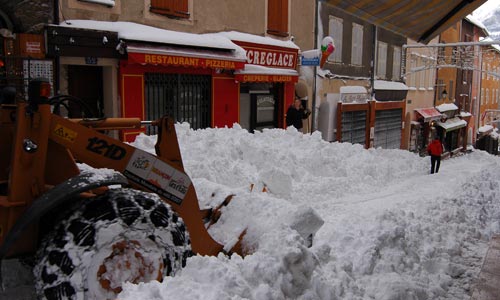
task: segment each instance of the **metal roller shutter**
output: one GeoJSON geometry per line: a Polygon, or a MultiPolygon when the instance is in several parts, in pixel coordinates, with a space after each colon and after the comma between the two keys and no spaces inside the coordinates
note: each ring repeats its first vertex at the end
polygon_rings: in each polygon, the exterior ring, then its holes
{"type": "Polygon", "coordinates": [[[350,111],[342,113],[342,122],[341,120],[342,128],[342,135],[341,142],[357,143],[360,144],[365,145],[366,137],[366,125],[367,111],[350,111]]]}
{"type": "Polygon", "coordinates": [[[386,149],[399,149],[401,146],[402,122],[402,109],[393,109],[391,110],[382,110],[376,111],[375,118],[374,141],[374,147],[376,148],[380,147],[386,149]]]}

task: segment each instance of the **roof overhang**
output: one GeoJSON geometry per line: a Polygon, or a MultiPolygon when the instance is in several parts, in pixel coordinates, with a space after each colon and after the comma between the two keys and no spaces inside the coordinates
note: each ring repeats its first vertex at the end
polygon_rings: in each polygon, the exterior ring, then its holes
{"type": "Polygon", "coordinates": [[[488,0],[418,0],[420,1],[400,0],[327,0],[328,3],[364,20],[419,42],[427,43],[433,38],[457,22],[465,17],[487,1],[488,0]]]}
{"type": "Polygon", "coordinates": [[[437,120],[441,119],[442,115],[440,112],[433,107],[429,108],[425,108],[415,109],[415,111],[423,117],[424,121],[425,122],[434,121],[432,120],[437,120]]]}
{"type": "Polygon", "coordinates": [[[227,69],[234,70],[245,68],[246,57],[233,52],[192,48],[188,47],[178,47],[162,45],[156,45],[132,43],[128,43],[126,48],[127,50],[129,63],[137,63],[143,65],[147,64],[168,66],[168,65],[188,67],[201,68],[227,69]]]}
{"type": "Polygon", "coordinates": [[[467,126],[467,122],[466,121],[456,117],[454,118],[448,119],[444,122],[437,121],[437,125],[443,128],[446,132],[451,131],[467,126]]]}

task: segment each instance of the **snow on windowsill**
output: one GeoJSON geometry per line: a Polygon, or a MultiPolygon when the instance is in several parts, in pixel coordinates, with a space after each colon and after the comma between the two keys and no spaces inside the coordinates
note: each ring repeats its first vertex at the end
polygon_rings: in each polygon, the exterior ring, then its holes
{"type": "Polygon", "coordinates": [[[114,7],[115,5],[115,1],[113,0],[78,0],[82,2],[87,2],[99,4],[105,5],[110,7],[114,7]]]}

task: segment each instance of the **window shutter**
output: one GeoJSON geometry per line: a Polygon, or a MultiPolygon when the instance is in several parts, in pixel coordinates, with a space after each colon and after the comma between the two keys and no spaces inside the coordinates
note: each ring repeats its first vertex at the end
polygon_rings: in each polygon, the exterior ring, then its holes
{"type": "Polygon", "coordinates": [[[353,23],[352,32],[352,41],[351,60],[351,64],[354,65],[362,65],[362,58],[363,36],[363,26],[355,23],[353,23]]]}
{"type": "Polygon", "coordinates": [[[172,0],[173,4],[174,13],[178,16],[179,16],[187,18],[189,17],[188,2],[188,0],[172,0]]]}
{"type": "Polygon", "coordinates": [[[328,61],[338,62],[342,62],[342,53],[343,31],[343,19],[332,16],[330,16],[329,19],[329,36],[331,36],[334,40],[335,47],[335,51],[328,57],[328,61]]]}
{"type": "Polygon", "coordinates": [[[268,26],[267,33],[279,36],[283,36],[285,37],[289,35],[288,30],[288,0],[268,0],[268,26]]]}
{"type": "Polygon", "coordinates": [[[382,42],[378,42],[378,57],[377,70],[377,74],[380,79],[386,79],[387,56],[387,43],[382,42]]]}
{"type": "Polygon", "coordinates": [[[151,5],[150,10],[151,12],[179,18],[189,18],[188,4],[188,0],[151,0],[151,5]]]}

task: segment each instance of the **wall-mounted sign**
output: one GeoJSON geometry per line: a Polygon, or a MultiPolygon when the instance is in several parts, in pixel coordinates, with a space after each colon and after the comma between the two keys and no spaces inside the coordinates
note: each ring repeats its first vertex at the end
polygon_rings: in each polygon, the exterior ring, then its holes
{"type": "Polygon", "coordinates": [[[259,65],[269,67],[281,68],[288,69],[295,69],[297,65],[298,55],[298,49],[280,47],[267,45],[263,45],[244,42],[236,41],[232,41],[234,42],[246,50],[247,54],[247,63],[250,64],[259,65]]]}
{"type": "Polygon", "coordinates": [[[98,61],[98,58],[96,57],[85,57],[85,63],[88,65],[97,65],[98,61]]]}
{"type": "Polygon", "coordinates": [[[190,67],[228,69],[243,69],[244,65],[244,61],[239,61],[203,58],[195,57],[180,56],[157,54],[149,54],[128,52],[128,57],[129,61],[135,62],[141,64],[166,65],[173,65],[190,67]]]}
{"type": "Polygon", "coordinates": [[[298,80],[298,76],[282,75],[276,75],[256,74],[235,74],[235,79],[241,82],[297,82],[298,80]]]}
{"type": "Polygon", "coordinates": [[[27,53],[40,53],[41,51],[41,42],[35,41],[27,41],[25,47],[27,53]]]}
{"type": "Polygon", "coordinates": [[[367,94],[348,93],[344,93],[346,94],[341,94],[341,101],[344,103],[366,103],[368,98],[367,94]]]}

